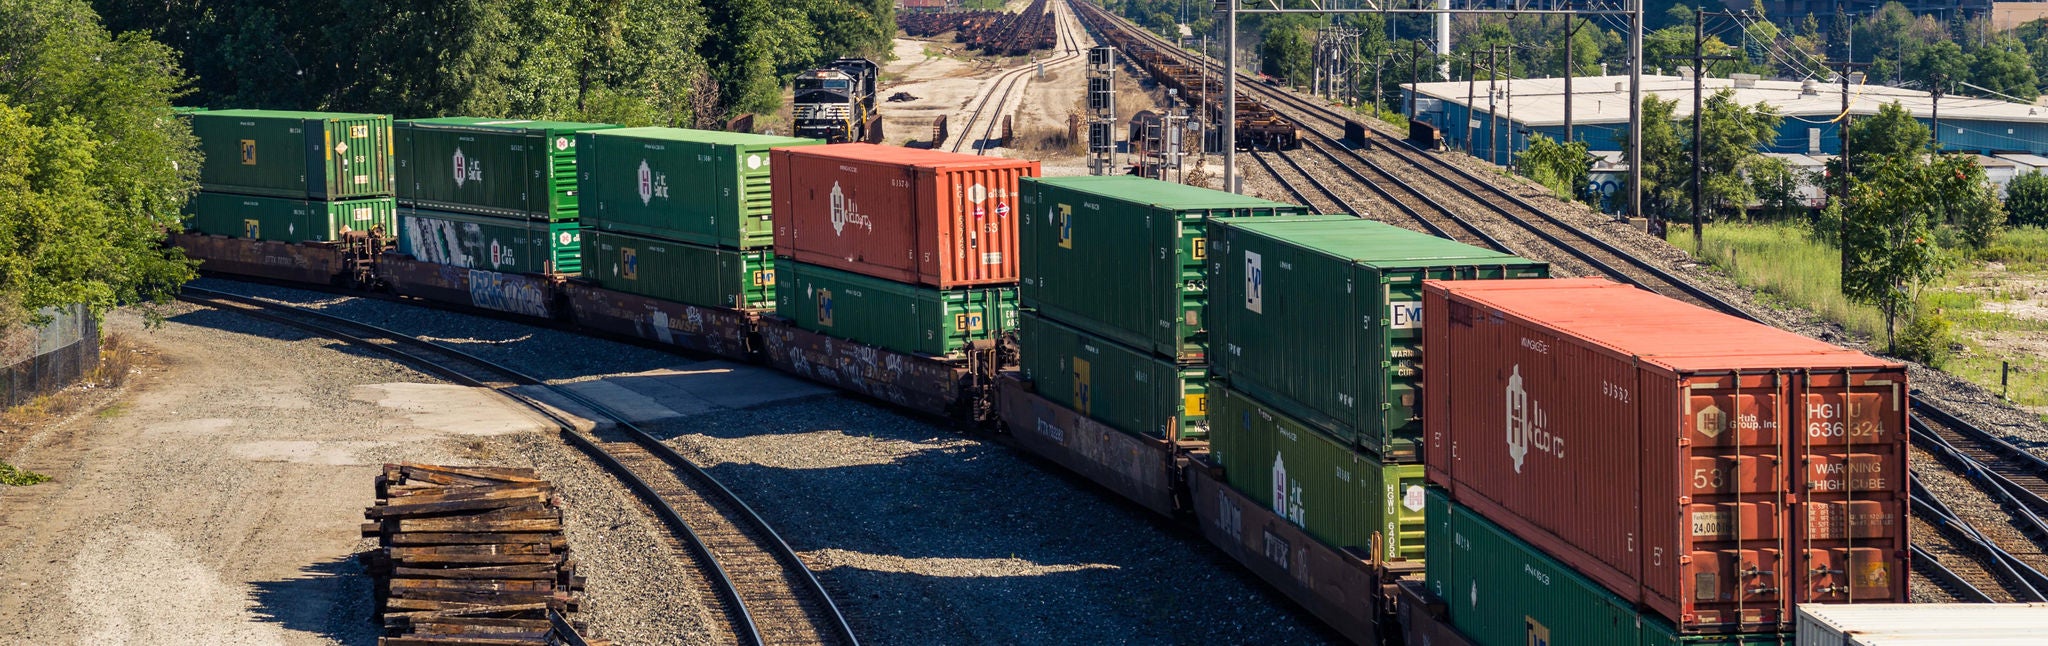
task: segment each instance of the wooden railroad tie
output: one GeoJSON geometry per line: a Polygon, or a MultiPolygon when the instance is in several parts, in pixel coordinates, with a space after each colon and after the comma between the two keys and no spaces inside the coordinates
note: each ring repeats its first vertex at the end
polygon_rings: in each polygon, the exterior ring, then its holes
{"type": "Polygon", "coordinates": [[[609,643],[578,636],[581,625],[568,616],[577,610],[583,583],[562,530],[560,502],[551,483],[539,478],[531,469],[404,464],[386,464],[375,482],[376,502],[366,509],[362,535],[378,538],[379,548],[359,555],[374,578],[376,620],[385,630],[379,646],[494,646],[609,643]]]}

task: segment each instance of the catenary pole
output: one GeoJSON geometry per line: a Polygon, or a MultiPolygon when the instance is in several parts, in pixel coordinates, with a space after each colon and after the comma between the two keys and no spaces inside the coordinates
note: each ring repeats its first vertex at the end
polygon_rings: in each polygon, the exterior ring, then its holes
{"type": "Polygon", "coordinates": [[[1225,14],[1226,44],[1224,56],[1225,71],[1223,106],[1221,113],[1224,162],[1224,173],[1225,191],[1233,193],[1239,193],[1235,149],[1236,126],[1235,111],[1237,92],[1237,32],[1238,0],[1228,0],[1225,14]]]}

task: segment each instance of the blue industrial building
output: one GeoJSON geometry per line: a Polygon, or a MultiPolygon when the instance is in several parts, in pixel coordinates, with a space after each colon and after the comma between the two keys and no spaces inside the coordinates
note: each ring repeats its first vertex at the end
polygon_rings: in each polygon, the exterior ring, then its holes
{"type": "MultiPolygon", "coordinates": [[[[1404,99],[1414,95],[1414,118],[1438,126],[1447,146],[1505,165],[1537,134],[1563,140],[1565,81],[1562,77],[1495,81],[1426,83],[1404,86],[1404,99]]],[[[1747,74],[1734,77],[1702,79],[1707,95],[1732,87],[1739,102],[1772,105],[1783,118],[1778,135],[1765,147],[1764,153],[1831,154],[1837,152],[1843,89],[1838,82],[1761,80],[1747,74]]],[[[1946,150],[1984,153],[2048,154],[2048,107],[1997,100],[1949,95],[1939,99],[1940,130],[1937,137],[1946,150]]],[[[1572,106],[1574,136],[1595,151],[1625,150],[1629,109],[1628,76],[1598,76],[1573,78],[1572,106]]],[[[1851,84],[1850,114],[1858,117],[1876,114],[1881,106],[1896,102],[1928,124],[1937,104],[1927,92],[1877,85],[1851,84]]],[[[1675,116],[1682,121],[1691,119],[1693,79],[1686,77],[1644,75],[1644,94],[1677,101],[1675,116]]]]}

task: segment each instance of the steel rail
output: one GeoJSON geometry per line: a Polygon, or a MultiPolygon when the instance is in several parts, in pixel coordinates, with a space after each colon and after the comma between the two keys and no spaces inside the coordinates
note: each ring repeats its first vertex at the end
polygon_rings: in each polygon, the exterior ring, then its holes
{"type": "Polygon", "coordinates": [[[1909,549],[1914,559],[1914,563],[1926,568],[1945,590],[1949,591],[1963,601],[1971,603],[1992,603],[1992,597],[1932,554],[1917,545],[1910,545],[1909,549]]]}

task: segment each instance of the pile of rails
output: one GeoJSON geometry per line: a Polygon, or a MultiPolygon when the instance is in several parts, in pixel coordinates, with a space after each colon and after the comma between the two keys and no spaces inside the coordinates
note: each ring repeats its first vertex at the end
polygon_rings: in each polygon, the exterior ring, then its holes
{"type": "Polygon", "coordinates": [[[562,530],[561,511],[550,484],[529,469],[386,464],[376,480],[376,504],[365,511],[364,536],[379,539],[379,548],[363,556],[375,581],[376,617],[388,634],[379,643],[388,645],[469,644],[552,644],[562,637],[557,631],[574,630],[563,615],[575,609],[582,584],[562,530]]]}
{"type": "MultiPolygon", "coordinates": [[[[1224,80],[1220,74],[1184,59],[1185,53],[1155,47],[1143,38],[1118,26],[1099,9],[1085,3],[1075,3],[1080,17],[1094,25],[1107,41],[1163,85],[1176,91],[1181,99],[1202,108],[1211,124],[1221,120],[1224,80]]],[[[1258,99],[1240,91],[1235,108],[1238,149],[1243,150],[1291,150],[1299,147],[1298,125],[1258,99]]]]}
{"type": "Polygon", "coordinates": [[[398,233],[399,251],[429,263],[507,273],[577,275],[583,268],[579,209],[577,134],[618,127],[606,124],[451,117],[396,121],[398,233]]]}
{"type": "MultiPolygon", "coordinates": [[[[898,27],[904,30],[907,35],[918,38],[927,38],[939,36],[949,32],[956,32],[964,36],[978,33],[995,23],[1012,15],[998,11],[967,11],[925,12],[898,12],[896,16],[898,27]]],[[[959,42],[967,42],[963,36],[959,42]]]]}
{"type": "Polygon", "coordinates": [[[392,172],[393,161],[392,122],[387,115],[253,110],[190,110],[179,113],[189,121],[205,160],[200,169],[201,190],[186,203],[186,227],[202,234],[293,243],[333,243],[366,236],[390,236],[396,225],[392,172]]]}
{"type": "Polygon", "coordinates": [[[909,36],[927,38],[953,32],[957,41],[991,56],[1024,56],[1034,51],[1051,49],[1057,44],[1056,15],[1048,9],[1047,0],[1036,0],[1022,12],[1016,14],[993,11],[903,12],[897,13],[897,23],[909,36]]]}
{"type": "Polygon", "coordinates": [[[606,289],[684,304],[758,311],[775,307],[777,278],[771,246],[775,239],[775,221],[771,200],[772,148],[819,145],[821,140],[764,135],[669,128],[632,128],[581,133],[576,146],[583,178],[581,208],[587,281],[606,289]]]}
{"type": "Polygon", "coordinates": [[[1021,180],[1039,175],[1039,162],[855,143],[773,150],[776,271],[779,279],[776,315],[802,329],[916,356],[955,358],[1016,328],[1018,213],[1014,212],[1021,180]]]}
{"type": "Polygon", "coordinates": [[[1431,283],[1425,293],[1428,511],[1428,591],[1443,600],[1449,624],[1479,643],[1790,644],[1798,607],[1814,604],[1904,602],[1907,597],[1907,380],[1905,366],[1599,278],[1540,281],[1431,283]]]}

